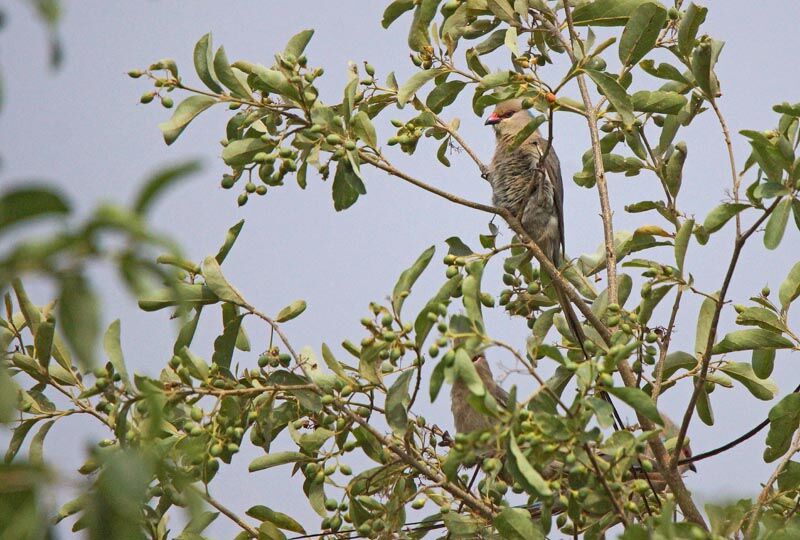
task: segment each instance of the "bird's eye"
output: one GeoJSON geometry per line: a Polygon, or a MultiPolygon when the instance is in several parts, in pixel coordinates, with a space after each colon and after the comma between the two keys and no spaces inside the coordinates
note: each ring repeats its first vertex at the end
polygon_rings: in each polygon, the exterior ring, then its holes
{"type": "Polygon", "coordinates": [[[513,116],[513,112],[510,111],[505,113],[502,116],[502,118],[508,118],[512,116],[513,116]]]}

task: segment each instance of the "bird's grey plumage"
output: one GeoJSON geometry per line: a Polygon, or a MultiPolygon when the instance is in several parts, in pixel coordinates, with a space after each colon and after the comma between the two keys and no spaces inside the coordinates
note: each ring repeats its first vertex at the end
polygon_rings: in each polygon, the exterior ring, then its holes
{"type": "MultiPolygon", "coordinates": [[[[462,433],[489,429],[495,422],[490,418],[477,411],[469,404],[468,399],[470,392],[467,386],[460,378],[456,378],[451,389],[451,408],[457,432],[462,433]]],[[[508,405],[508,393],[499,386],[494,379],[485,356],[481,355],[475,358],[473,363],[487,391],[493,396],[500,406],[504,407],[508,405]]]]}
{"type": "Polygon", "coordinates": [[[564,247],[563,186],[559,160],[553,148],[547,151],[548,141],[536,131],[514,149],[515,136],[532,120],[530,113],[522,108],[520,99],[499,103],[487,122],[493,125],[496,133],[496,150],[487,176],[493,190],[493,204],[506,209],[517,215],[522,211],[521,221],[526,232],[537,243],[556,266],[560,263],[564,247]],[[536,172],[543,155],[543,174],[536,172]]]}

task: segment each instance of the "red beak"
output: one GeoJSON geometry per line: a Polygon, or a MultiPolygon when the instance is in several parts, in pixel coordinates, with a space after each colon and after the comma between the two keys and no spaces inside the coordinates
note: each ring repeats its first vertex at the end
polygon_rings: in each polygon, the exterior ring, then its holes
{"type": "Polygon", "coordinates": [[[502,117],[498,116],[494,111],[487,119],[485,122],[485,125],[494,125],[500,122],[502,117]]]}

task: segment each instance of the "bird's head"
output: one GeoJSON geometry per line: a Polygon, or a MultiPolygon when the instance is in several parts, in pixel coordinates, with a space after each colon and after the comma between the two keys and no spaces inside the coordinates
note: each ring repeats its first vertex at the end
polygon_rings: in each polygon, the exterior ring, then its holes
{"type": "Polygon", "coordinates": [[[499,136],[506,134],[516,134],[530,122],[531,118],[530,114],[527,109],[523,108],[521,99],[512,99],[497,104],[495,108],[487,119],[484,125],[491,125],[499,136]]]}

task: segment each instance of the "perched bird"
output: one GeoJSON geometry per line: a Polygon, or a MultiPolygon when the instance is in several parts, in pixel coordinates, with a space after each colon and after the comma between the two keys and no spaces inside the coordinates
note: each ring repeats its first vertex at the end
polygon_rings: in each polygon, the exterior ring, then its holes
{"type": "MultiPolygon", "coordinates": [[[[495,419],[488,417],[477,411],[471,406],[468,400],[470,392],[467,386],[460,378],[456,378],[451,389],[451,408],[457,433],[467,433],[490,429],[497,423],[495,419]]],[[[497,384],[493,377],[491,370],[485,356],[481,354],[474,358],[473,362],[477,372],[482,381],[487,392],[492,395],[501,407],[508,407],[509,394],[497,384]]],[[[657,472],[645,473],[640,467],[636,466],[631,470],[635,476],[646,477],[655,491],[660,492],[666,488],[666,482],[657,472]]],[[[676,436],[678,432],[677,426],[667,417],[662,415],[664,426],[660,434],[663,442],[676,436]]],[[[547,478],[553,478],[559,475],[562,467],[561,463],[554,463],[546,467],[542,474],[547,478]]],[[[679,471],[683,474],[690,470],[696,470],[693,464],[679,466],[679,471]]],[[[649,448],[640,456],[641,460],[653,460],[652,454],[649,448]]],[[[682,458],[688,458],[692,456],[691,450],[687,444],[682,453],[682,458]]],[[[610,456],[602,456],[610,459],[610,456]]]]}
{"type": "MultiPolygon", "coordinates": [[[[520,218],[524,230],[557,268],[563,262],[564,250],[564,194],[560,163],[554,149],[548,148],[549,142],[536,130],[522,142],[517,141],[517,136],[533,118],[519,98],[499,103],[486,121],[486,125],[492,125],[496,134],[496,149],[486,177],[493,188],[493,204],[509,211],[520,218]]],[[[569,301],[560,289],[556,288],[555,293],[571,332],[583,350],[585,335],[579,321],[569,301]]]]}
{"type": "Polygon", "coordinates": [[[553,148],[547,149],[549,142],[536,131],[515,147],[516,136],[533,118],[518,98],[499,103],[486,121],[486,125],[492,125],[496,134],[496,149],[488,173],[488,178],[493,190],[493,204],[521,217],[522,224],[526,232],[539,246],[556,267],[561,263],[564,247],[564,194],[559,160],[553,148]],[[541,172],[537,174],[542,156],[544,156],[541,172]]]}

